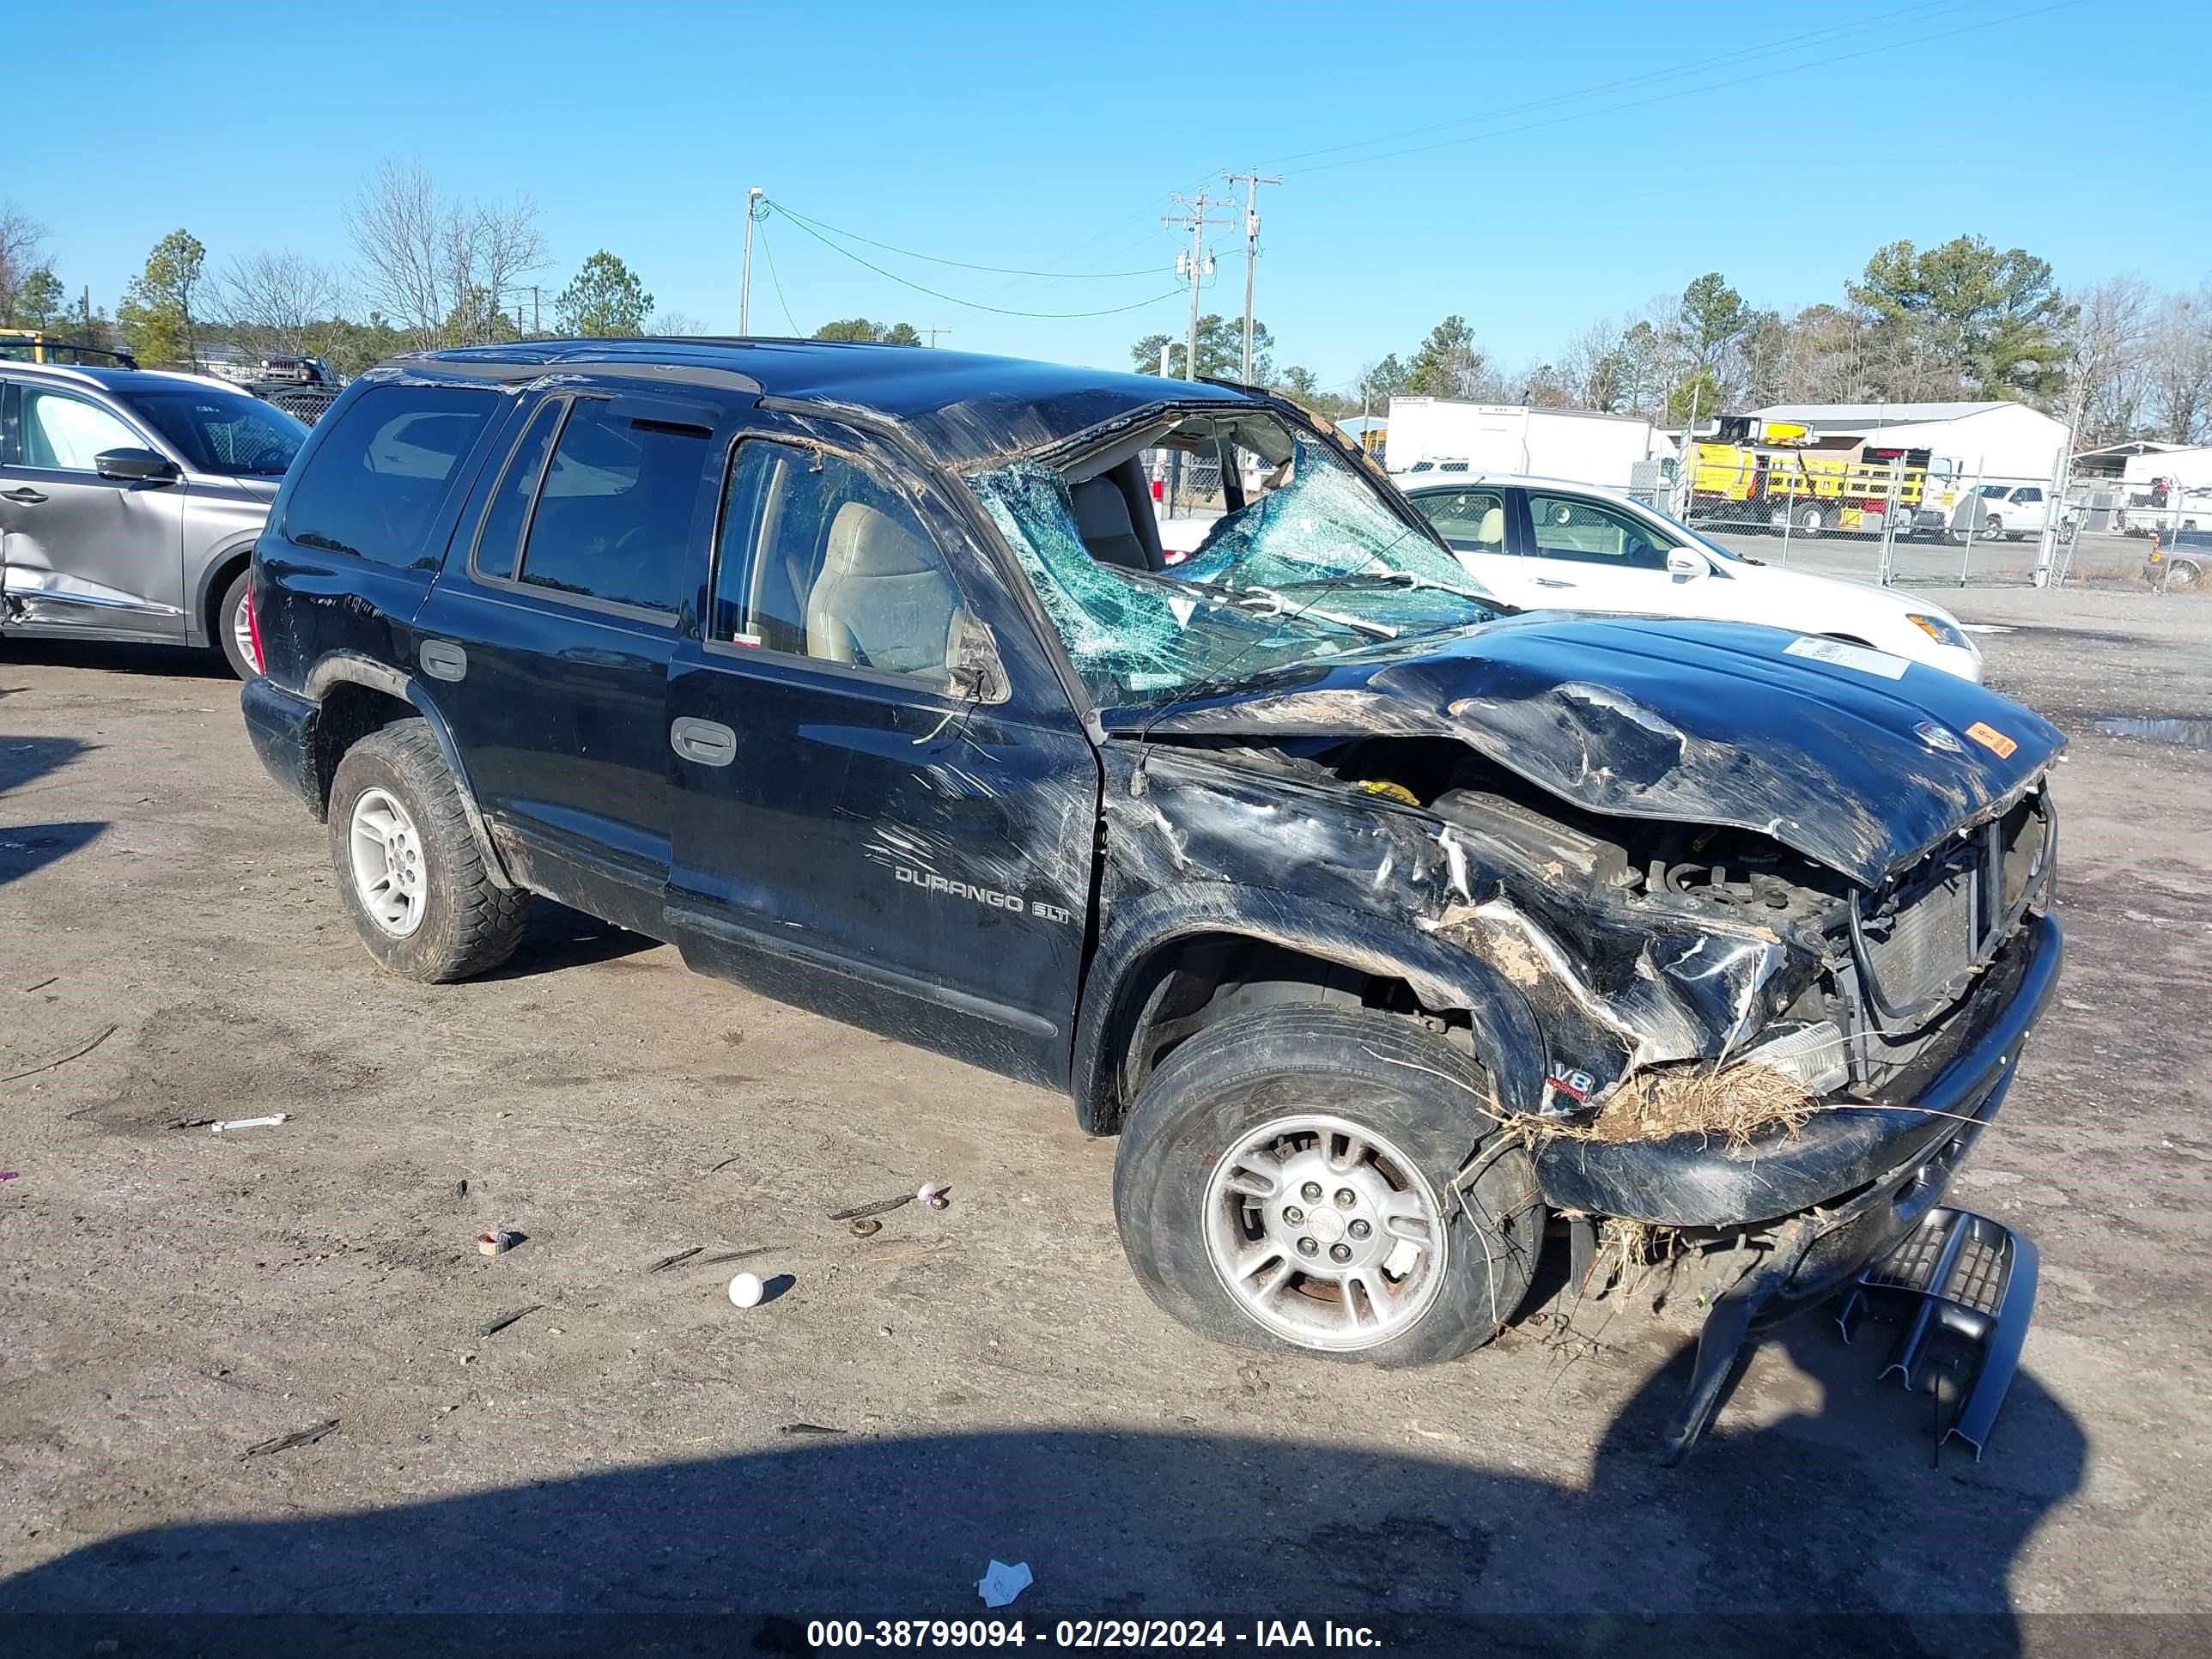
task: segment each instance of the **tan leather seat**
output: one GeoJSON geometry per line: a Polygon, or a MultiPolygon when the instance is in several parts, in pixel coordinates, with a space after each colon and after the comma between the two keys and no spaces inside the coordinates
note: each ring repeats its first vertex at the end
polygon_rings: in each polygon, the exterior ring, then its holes
{"type": "Polygon", "coordinates": [[[1501,506],[1492,506],[1486,510],[1480,522],[1476,540],[1481,548],[1486,550],[1504,551],[1505,538],[1504,516],[1501,506]]]}
{"type": "Polygon", "coordinates": [[[824,563],[810,592],[806,610],[806,650],[811,657],[942,680],[954,652],[962,619],[958,596],[934,549],[883,512],[860,502],[849,501],[840,507],[832,523],[824,563]]]}

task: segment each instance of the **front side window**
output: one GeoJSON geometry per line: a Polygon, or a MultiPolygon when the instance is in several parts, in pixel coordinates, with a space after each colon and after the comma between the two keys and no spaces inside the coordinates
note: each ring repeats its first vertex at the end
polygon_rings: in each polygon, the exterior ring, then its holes
{"type": "Polygon", "coordinates": [[[1446,491],[1430,491],[1413,498],[1413,504],[1455,550],[1501,555],[1506,551],[1504,502],[1501,493],[1491,490],[1462,489],[1446,491]]]}
{"type": "Polygon", "coordinates": [[[958,591],[941,552],[906,501],[861,465],[827,451],[773,440],[750,439],[738,444],[726,489],[708,637],[720,644],[765,649],[944,683],[957,651],[962,614],[958,591]]]}
{"type": "Polygon", "coordinates": [[[307,428],[292,416],[248,395],[183,386],[165,386],[151,390],[134,390],[128,400],[198,471],[223,476],[277,477],[285,472],[306,438],[307,428]]]}
{"type": "Polygon", "coordinates": [[[1584,498],[1529,493],[1528,502],[1534,547],[1540,556],[1607,564],[1630,568],[1663,569],[1671,544],[1656,530],[1627,512],[1584,498]]]}
{"type": "Polygon", "coordinates": [[[423,538],[459,469],[495,410],[499,394],[483,387],[393,385],[372,387],[350,405],[319,443],[301,476],[292,483],[282,533],[296,545],[359,556],[396,568],[426,567],[436,562],[436,551],[423,546],[423,538]]]}
{"type": "Polygon", "coordinates": [[[575,401],[562,424],[531,514],[519,574],[522,583],[660,613],[678,610],[689,562],[691,523],[711,434],[705,428],[637,417],[604,398],[575,401]]]}
{"type": "Polygon", "coordinates": [[[22,465],[36,468],[96,473],[95,456],[110,449],[144,447],[143,440],[116,416],[86,398],[39,387],[25,386],[21,395],[21,430],[22,465]]]}

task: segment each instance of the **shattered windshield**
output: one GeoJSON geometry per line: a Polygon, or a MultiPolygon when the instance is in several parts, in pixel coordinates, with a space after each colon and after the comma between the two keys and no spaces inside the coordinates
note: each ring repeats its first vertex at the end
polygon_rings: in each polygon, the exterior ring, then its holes
{"type": "Polygon", "coordinates": [[[1492,619],[1504,609],[1436,542],[1398,518],[1368,479],[1322,442],[1259,409],[1167,411],[1054,466],[1027,460],[973,476],[968,483],[1013,549],[1093,697],[1105,707],[1171,701],[1195,691],[1411,639],[1430,640],[1492,619]]]}

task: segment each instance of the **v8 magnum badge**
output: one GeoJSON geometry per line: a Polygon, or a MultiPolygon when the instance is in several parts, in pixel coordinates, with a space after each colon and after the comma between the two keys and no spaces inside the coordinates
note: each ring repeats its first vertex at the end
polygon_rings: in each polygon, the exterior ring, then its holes
{"type": "Polygon", "coordinates": [[[1914,729],[1917,736],[1931,749],[1954,754],[1964,754],[1964,744],[1948,730],[1935,722],[1924,720],[1917,724],[1914,729]]]}

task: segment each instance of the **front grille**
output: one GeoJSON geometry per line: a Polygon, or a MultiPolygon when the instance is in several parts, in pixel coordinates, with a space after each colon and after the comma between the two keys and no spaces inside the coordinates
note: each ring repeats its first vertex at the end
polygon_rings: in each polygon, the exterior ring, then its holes
{"type": "Polygon", "coordinates": [[[1974,972],[1987,963],[2014,931],[2029,905],[2047,889],[2056,866],[2056,819],[2039,792],[1998,820],[1930,856],[1879,894],[1853,900],[1847,915],[1850,970],[1842,988],[1857,1064],[1867,1063],[1866,1035],[1890,1042],[1911,1039],[1961,995],[1974,972]]]}
{"type": "Polygon", "coordinates": [[[1936,996],[1974,964],[1976,958],[1976,892],[1980,872],[1979,842],[1972,853],[1956,855],[1923,879],[1924,884],[1890,915],[1867,923],[1863,933],[1868,962],[1885,1000],[1893,1006],[1919,1004],[1936,996]]]}

